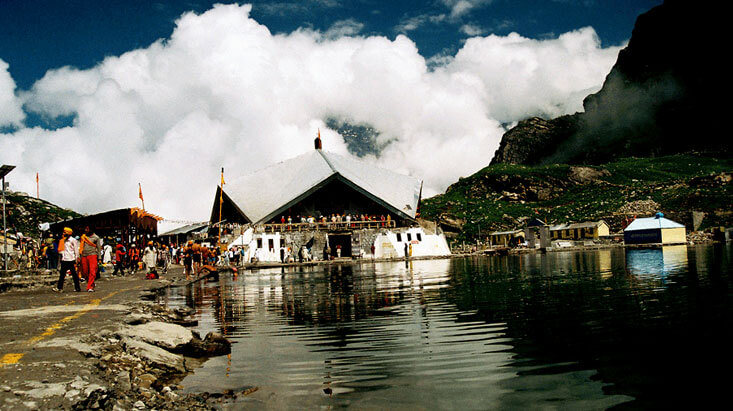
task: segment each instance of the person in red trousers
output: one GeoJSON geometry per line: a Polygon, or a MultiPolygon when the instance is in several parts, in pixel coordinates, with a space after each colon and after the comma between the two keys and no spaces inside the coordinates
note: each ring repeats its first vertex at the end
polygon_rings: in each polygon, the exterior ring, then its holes
{"type": "Polygon", "coordinates": [[[81,236],[80,243],[80,250],[82,274],[87,280],[87,292],[93,292],[95,287],[95,280],[97,275],[98,265],[98,258],[101,253],[102,247],[101,239],[87,226],[84,230],[84,234],[81,236]]]}

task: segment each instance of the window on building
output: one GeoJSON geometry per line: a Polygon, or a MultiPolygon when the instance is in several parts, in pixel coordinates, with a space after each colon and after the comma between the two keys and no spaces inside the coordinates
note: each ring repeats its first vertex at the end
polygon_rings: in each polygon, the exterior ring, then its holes
{"type": "Polygon", "coordinates": [[[275,248],[274,245],[274,239],[270,238],[272,239],[268,239],[268,243],[269,249],[273,249],[275,248]]]}
{"type": "Polygon", "coordinates": [[[285,242],[284,238],[281,238],[280,241],[280,247],[283,248],[285,247],[285,242]]]}
{"type": "Polygon", "coordinates": [[[422,241],[421,234],[422,233],[416,233],[416,237],[418,241],[422,241]]]}
{"type": "Polygon", "coordinates": [[[396,234],[397,242],[402,242],[402,240],[401,233],[398,233],[396,234]]]}
{"type": "Polygon", "coordinates": [[[261,248],[260,249],[263,247],[263,243],[262,238],[258,238],[257,241],[257,248],[261,248]]]}
{"type": "Polygon", "coordinates": [[[412,234],[408,233],[406,234],[407,238],[407,241],[410,242],[412,240],[411,235],[412,234]]]}

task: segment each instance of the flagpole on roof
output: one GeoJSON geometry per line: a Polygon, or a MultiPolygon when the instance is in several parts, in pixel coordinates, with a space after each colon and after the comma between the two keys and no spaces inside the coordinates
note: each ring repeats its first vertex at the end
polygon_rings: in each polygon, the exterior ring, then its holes
{"type": "Polygon", "coordinates": [[[143,211],[145,211],[144,200],[141,188],[141,183],[139,183],[139,197],[142,203],[142,207],[143,211]]]}
{"type": "Polygon", "coordinates": [[[218,228],[219,242],[221,245],[221,227],[222,215],[223,193],[223,185],[225,184],[224,177],[224,169],[222,166],[221,171],[221,175],[220,194],[220,198],[219,217],[218,228]]]}

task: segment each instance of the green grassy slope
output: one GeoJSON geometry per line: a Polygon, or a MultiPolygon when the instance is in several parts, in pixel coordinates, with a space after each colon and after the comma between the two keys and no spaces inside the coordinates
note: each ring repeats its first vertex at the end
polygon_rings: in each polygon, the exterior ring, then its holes
{"type": "Polygon", "coordinates": [[[676,155],[656,158],[627,158],[599,166],[572,166],[563,164],[536,166],[498,164],[487,167],[449,187],[446,193],[424,200],[421,205],[421,216],[426,219],[460,226],[459,239],[472,240],[489,232],[523,227],[524,218],[538,217],[551,224],[603,219],[611,225],[612,232],[619,230],[621,220],[627,215],[647,215],[659,210],[685,224],[691,224],[691,210],[706,212],[703,227],[732,224],[733,185],[730,181],[733,164],[732,159],[717,159],[692,155],[676,155]]]}

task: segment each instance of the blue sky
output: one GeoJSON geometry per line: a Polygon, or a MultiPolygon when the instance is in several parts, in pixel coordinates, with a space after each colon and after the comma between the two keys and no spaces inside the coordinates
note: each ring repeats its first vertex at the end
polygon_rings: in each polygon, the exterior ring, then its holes
{"type": "Polygon", "coordinates": [[[138,183],[142,184],[147,206],[155,213],[174,220],[206,220],[222,166],[229,180],[312,150],[312,139],[320,128],[325,150],[349,156],[348,137],[327,125],[347,124],[374,131],[374,152],[362,160],[424,180],[424,197],[440,193],[453,182],[488,165],[506,129],[531,116],[549,118],[581,111],[584,97],[599,90],[631,32],[636,17],[660,2],[656,1],[600,0],[511,1],[507,0],[357,1],[314,0],[213,4],[208,1],[65,0],[0,0],[0,163],[18,165],[13,172],[13,189],[35,193],[35,173],[41,176],[41,197],[57,204],[87,213],[138,205],[138,183]],[[80,164],[95,172],[79,173],[80,164]]]}
{"type": "MultiPolygon", "coordinates": [[[[637,15],[661,3],[656,0],[474,0],[475,5],[462,13],[452,14],[453,7],[460,1],[369,0],[351,1],[322,0],[239,2],[253,4],[251,16],[275,33],[288,32],[304,27],[325,31],[336,22],[345,21],[364,25],[359,33],[382,35],[392,38],[399,33],[406,33],[417,45],[424,57],[455,52],[469,35],[464,31],[474,28],[478,33],[504,35],[513,32],[532,38],[546,38],[586,26],[592,26],[604,45],[617,45],[629,39],[637,15]]],[[[176,19],[186,11],[204,12],[216,3],[233,3],[228,1],[169,0],[148,1],[137,0],[0,0],[0,58],[10,65],[9,71],[20,89],[27,89],[50,69],[68,65],[80,68],[92,67],[107,56],[119,55],[130,50],[146,46],[158,39],[170,36],[176,19]]]]}

